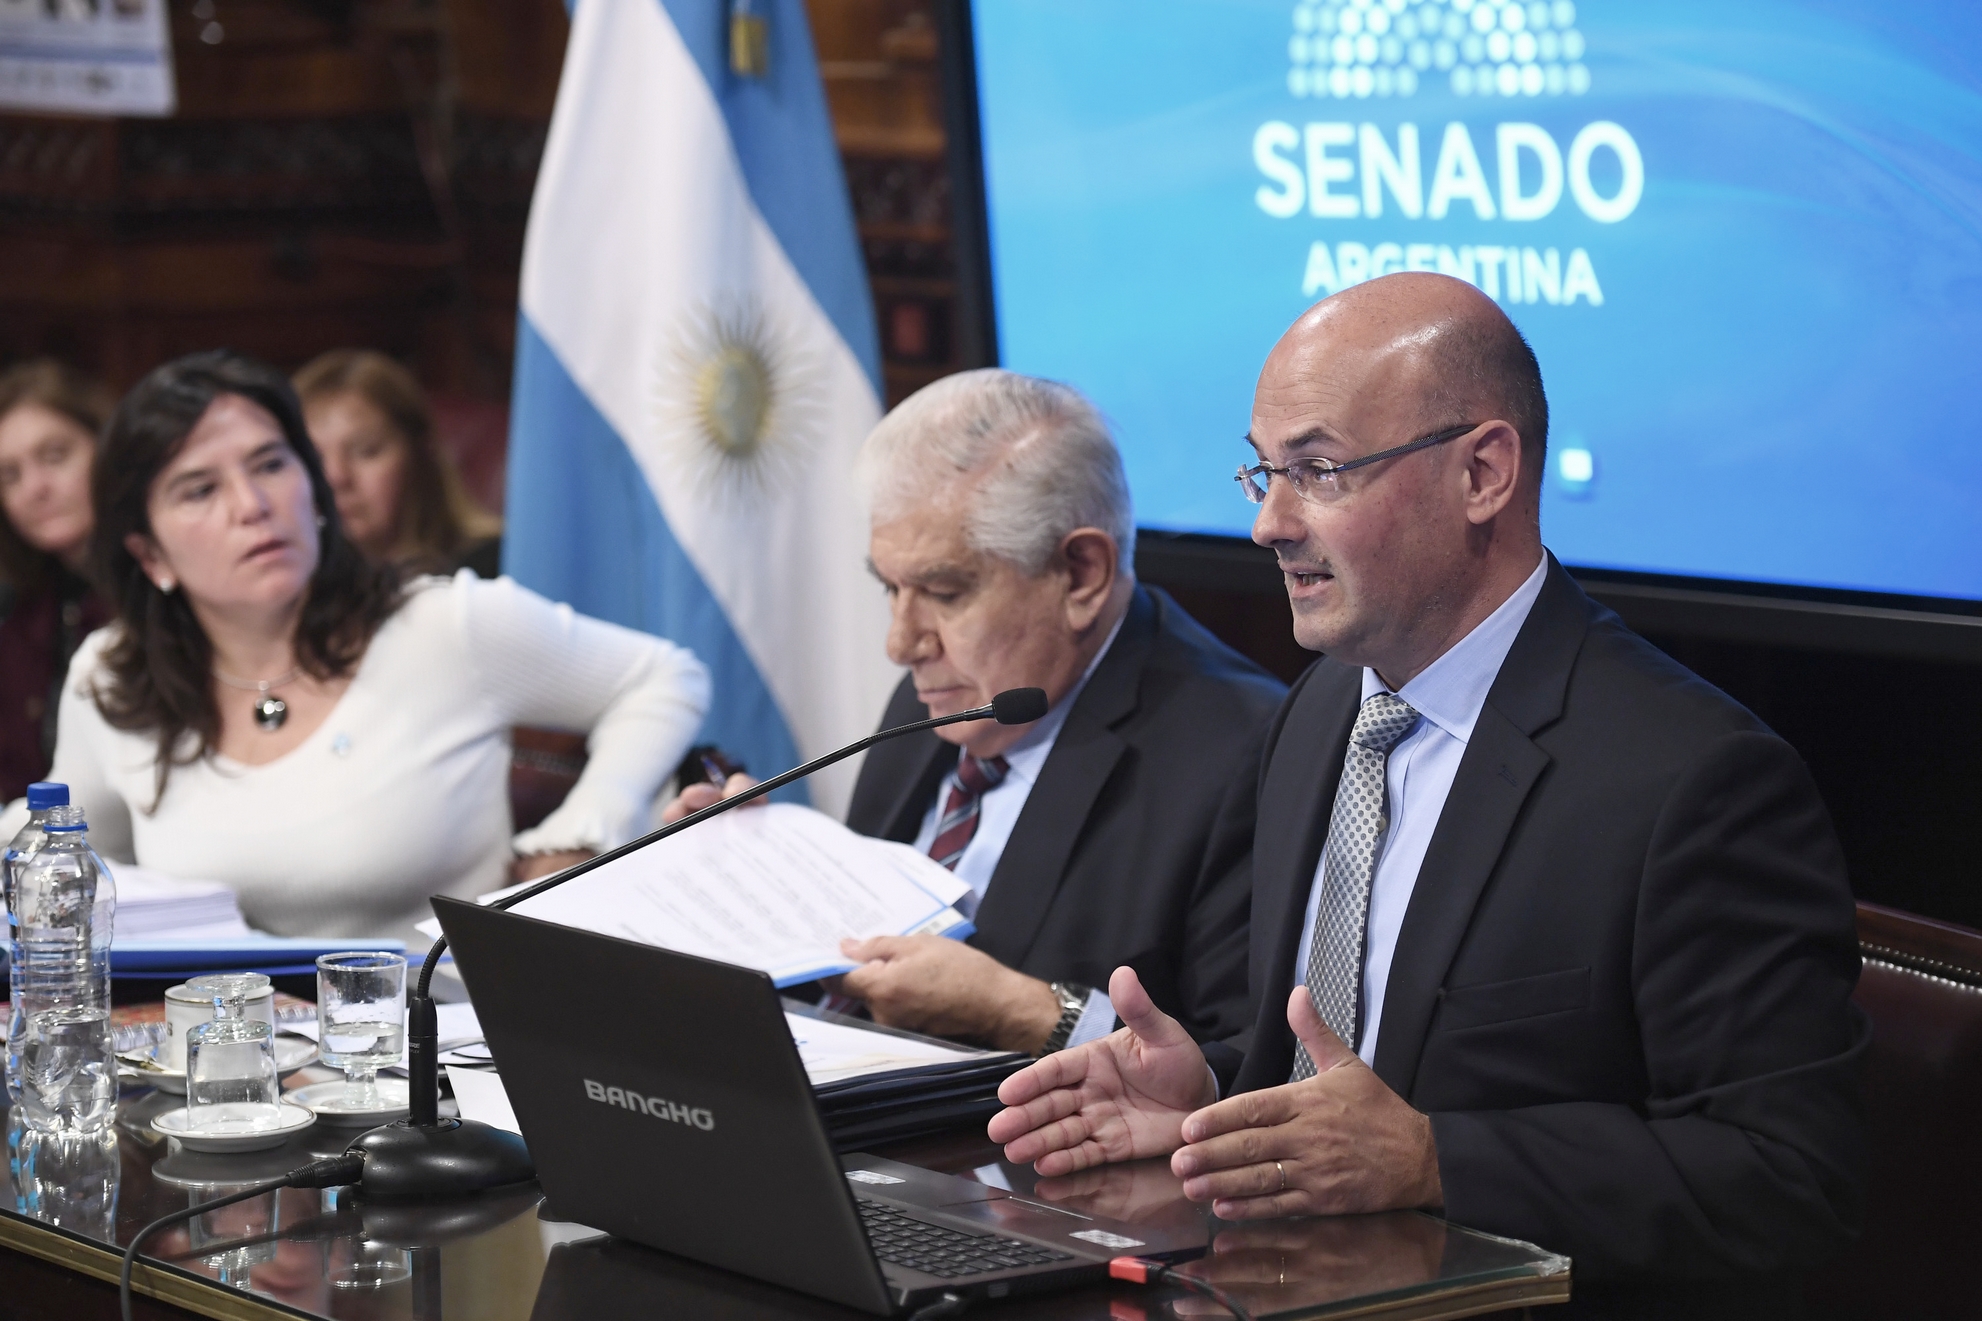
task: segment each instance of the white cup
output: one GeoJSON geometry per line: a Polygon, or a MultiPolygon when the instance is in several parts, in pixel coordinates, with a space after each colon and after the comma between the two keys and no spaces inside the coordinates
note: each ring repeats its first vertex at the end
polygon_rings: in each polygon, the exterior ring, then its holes
{"type": "MultiPolygon", "coordinates": [[[[214,1020],[213,998],[192,991],[186,983],[170,987],[165,993],[166,1034],[157,1053],[158,1062],[171,1070],[183,1072],[186,1066],[186,1035],[194,1027],[214,1020]]],[[[271,985],[245,1002],[244,1017],[264,1021],[275,1027],[274,992],[271,985]]]]}

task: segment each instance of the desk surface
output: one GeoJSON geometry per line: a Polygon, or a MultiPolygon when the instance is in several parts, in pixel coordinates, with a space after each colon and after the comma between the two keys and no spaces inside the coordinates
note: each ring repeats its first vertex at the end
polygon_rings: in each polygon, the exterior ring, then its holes
{"type": "MultiPolygon", "coordinates": [[[[469,1202],[418,1206],[363,1204],[348,1190],[282,1190],[222,1209],[150,1240],[145,1257],[168,1264],[139,1272],[141,1292],[196,1315],[239,1321],[301,1316],[357,1321],[595,1321],[610,1316],[692,1314],[847,1321],[861,1314],[539,1216],[541,1194],[532,1185],[469,1202]]],[[[1569,1297],[1568,1262],[1417,1213],[1224,1225],[1186,1201],[1163,1161],[1113,1167],[1064,1180],[1041,1180],[998,1159],[998,1150],[974,1130],[882,1148],[894,1159],[1007,1185],[1019,1193],[1137,1223],[1202,1229],[1212,1250],[1189,1268],[1231,1290],[1259,1316],[1460,1317],[1569,1297]]],[[[318,1127],[274,1151],[228,1156],[201,1155],[154,1137],[147,1123],[181,1099],[140,1090],[124,1096],[115,1135],[100,1143],[50,1143],[7,1127],[13,1187],[0,1196],[0,1246],[114,1285],[122,1243],[155,1217],[342,1150],[355,1130],[318,1127]]],[[[1127,1321],[1158,1314],[1159,1291],[1113,1285],[976,1307],[970,1316],[1088,1321],[1127,1321]]],[[[1176,1315],[1222,1317],[1223,1310],[1190,1295],[1176,1300],[1176,1315]]],[[[107,1317],[115,1314],[114,1290],[92,1285],[107,1317]]],[[[0,1290],[22,1264],[0,1253],[0,1290]]]]}

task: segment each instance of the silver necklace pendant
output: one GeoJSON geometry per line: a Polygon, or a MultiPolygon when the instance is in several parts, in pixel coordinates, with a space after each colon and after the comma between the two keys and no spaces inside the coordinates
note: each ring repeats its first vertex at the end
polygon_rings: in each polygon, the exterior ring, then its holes
{"type": "Polygon", "coordinates": [[[272,732],[279,730],[286,721],[288,714],[287,703],[280,698],[265,694],[254,704],[253,711],[255,722],[263,731],[272,732]]]}

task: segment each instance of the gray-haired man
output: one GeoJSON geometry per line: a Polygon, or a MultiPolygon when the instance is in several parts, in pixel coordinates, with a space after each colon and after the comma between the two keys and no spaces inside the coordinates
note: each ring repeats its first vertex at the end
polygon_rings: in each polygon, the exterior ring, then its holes
{"type": "Polygon", "coordinates": [[[934,937],[884,938],[848,946],[865,963],[842,981],[882,1022],[1038,1052],[1108,1033],[1116,1020],[1102,988],[1115,965],[1136,966],[1155,999],[1203,1040],[1232,1036],[1251,1021],[1245,974],[1254,785],[1263,737],[1285,688],[1210,635],[1162,592],[1137,585],[1133,575],[1134,519],[1120,457],[1101,417],[1077,392],[1057,384],[990,368],[942,379],[902,403],[872,433],[861,459],[874,516],[869,561],[893,603],[888,655],[910,670],[882,718],[884,726],[969,708],[1010,687],[1042,686],[1053,703],[1047,718],[1023,728],[975,722],[884,745],[868,755],[848,815],[856,831],[916,843],[974,886],[976,934],[966,945],[934,937]]]}
{"type": "MultiPolygon", "coordinates": [[[[862,965],[842,978],[841,991],[865,1001],[881,1023],[1045,1054],[1111,1032],[1116,1014],[1102,986],[1115,966],[1134,966],[1153,999],[1201,1041],[1226,1040],[1251,1024],[1246,965],[1255,784],[1263,740],[1285,687],[1211,636],[1163,593],[1133,580],[1134,519],[1119,452],[1093,405],[1066,386],[992,368],[950,376],[920,391],[883,418],[860,457],[873,515],[869,562],[893,603],[887,654],[909,670],[881,721],[884,727],[971,708],[1012,687],[1043,687],[1052,703],[1047,717],[1025,728],[975,722],[893,741],[868,753],[847,819],[854,830],[916,844],[971,884],[976,933],[967,943],[936,937],[883,938],[846,945],[862,965]]],[[[671,819],[715,801],[714,788],[694,785],[668,807],[671,819]]]]}

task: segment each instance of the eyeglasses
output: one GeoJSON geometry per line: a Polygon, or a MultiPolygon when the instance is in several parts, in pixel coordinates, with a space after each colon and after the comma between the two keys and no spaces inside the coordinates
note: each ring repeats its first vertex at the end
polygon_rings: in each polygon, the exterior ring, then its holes
{"type": "Polygon", "coordinates": [[[1342,493],[1340,474],[1385,460],[1444,443],[1476,429],[1481,424],[1469,423],[1449,428],[1406,444],[1338,464],[1319,458],[1295,460],[1284,468],[1264,463],[1240,468],[1235,477],[1247,499],[1254,504],[1263,504],[1267,497],[1271,478],[1284,476],[1302,499],[1315,503],[1329,503],[1342,493]]]}

